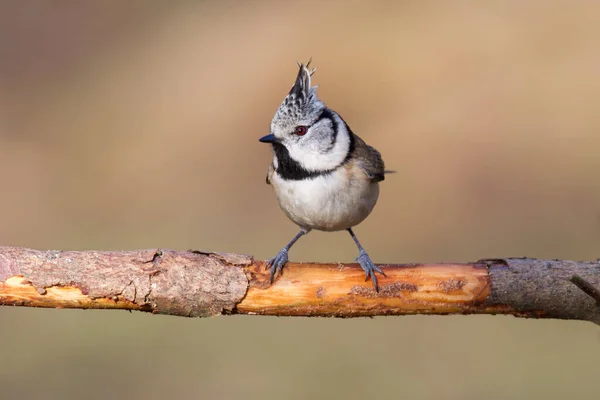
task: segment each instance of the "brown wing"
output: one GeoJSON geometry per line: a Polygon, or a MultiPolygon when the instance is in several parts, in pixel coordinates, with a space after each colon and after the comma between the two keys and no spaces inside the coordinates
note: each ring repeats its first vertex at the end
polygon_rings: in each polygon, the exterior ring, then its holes
{"type": "Polygon", "coordinates": [[[380,153],[374,148],[366,144],[361,138],[356,135],[354,135],[355,142],[354,157],[363,170],[373,182],[379,182],[385,180],[385,165],[380,153]]]}
{"type": "Polygon", "coordinates": [[[274,167],[273,164],[270,164],[268,170],[266,178],[266,184],[271,184],[271,177],[274,171],[274,167]]]}

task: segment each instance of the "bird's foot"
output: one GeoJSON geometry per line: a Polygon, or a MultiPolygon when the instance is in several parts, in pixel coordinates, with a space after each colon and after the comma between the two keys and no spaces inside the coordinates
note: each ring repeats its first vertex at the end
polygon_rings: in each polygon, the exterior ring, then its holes
{"type": "Polygon", "coordinates": [[[274,278],[277,271],[282,273],[283,266],[287,263],[288,259],[288,251],[284,248],[273,258],[268,261],[266,265],[266,269],[270,268],[270,281],[272,285],[274,278]]]}
{"type": "Polygon", "coordinates": [[[360,251],[360,253],[356,260],[360,265],[365,272],[366,277],[365,280],[366,281],[371,277],[375,290],[379,293],[379,289],[376,276],[375,277],[375,272],[379,272],[381,274],[385,277],[385,273],[378,267],[373,263],[368,254],[364,251],[360,251]]]}

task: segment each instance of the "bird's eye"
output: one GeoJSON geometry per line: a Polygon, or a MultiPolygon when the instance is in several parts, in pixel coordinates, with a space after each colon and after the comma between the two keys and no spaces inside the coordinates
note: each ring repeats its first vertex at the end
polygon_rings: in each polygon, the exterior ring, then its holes
{"type": "Polygon", "coordinates": [[[305,135],[307,132],[307,127],[305,126],[298,126],[297,128],[296,126],[295,133],[296,135],[301,136],[305,135]]]}

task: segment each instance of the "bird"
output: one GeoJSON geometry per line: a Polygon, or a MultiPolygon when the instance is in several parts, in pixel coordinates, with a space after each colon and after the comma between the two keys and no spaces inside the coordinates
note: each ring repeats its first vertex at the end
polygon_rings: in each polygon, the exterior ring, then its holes
{"type": "Polygon", "coordinates": [[[284,265],[288,262],[288,251],[303,236],[314,230],[329,232],[347,231],[360,251],[356,261],[364,270],[366,282],[370,277],[377,293],[379,288],[375,272],[387,276],[372,260],[359,241],[352,228],[366,219],[373,209],[379,197],[379,183],[385,179],[386,171],[381,154],[354,133],[340,114],[327,107],[317,96],[317,86],[311,87],[311,78],[317,68],[310,70],[311,60],[305,64],[298,62],[299,69],[295,82],[275,113],[271,121],[269,134],[260,138],[260,142],[272,145],[273,159],[267,170],[266,183],[273,187],[280,207],[286,216],[300,228],[298,234],[272,258],[266,262],[266,269],[270,269],[271,285],[277,272],[282,274],[284,265]]]}

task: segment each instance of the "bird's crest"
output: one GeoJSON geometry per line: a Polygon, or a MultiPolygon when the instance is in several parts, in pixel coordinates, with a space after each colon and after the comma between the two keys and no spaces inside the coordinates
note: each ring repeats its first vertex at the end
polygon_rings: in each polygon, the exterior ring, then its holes
{"type": "Polygon", "coordinates": [[[275,115],[274,120],[283,125],[296,124],[297,120],[301,118],[310,117],[323,107],[316,94],[317,86],[311,87],[311,77],[317,69],[310,69],[311,60],[306,65],[298,62],[299,70],[294,84],[280,106],[275,115]]]}
{"type": "Polygon", "coordinates": [[[297,101],[301,101],[306,100],[309,96],[311,92],[311,77],[316,70],[316,68],[309,70],[311,61],[310,59],[306,65],[299,62],[297,62],[299,70],[296,80],[287,97],[294,97],[297,101]]]}

